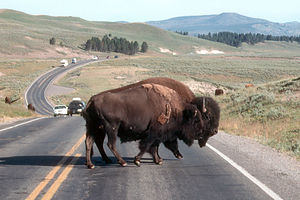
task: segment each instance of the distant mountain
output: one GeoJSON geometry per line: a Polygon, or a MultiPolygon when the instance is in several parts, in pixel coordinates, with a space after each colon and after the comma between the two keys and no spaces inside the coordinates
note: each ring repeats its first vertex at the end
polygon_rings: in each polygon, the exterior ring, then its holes
{"type": "Polygon", "coordinates": [[[178,17],[160,21],[149,21],[145,23],[167,30],[172,31],[178,31],[189,32],[190,35],[201,33],[202,34],[221,32],[226,31],[240,33],[246,33],[250,32],[255,33],[270,34],[276,36],[286,35],[291,36],[296,36],[300,35],[300,22],[277,23],[268,21],[263,19],[253,18],[245,16],[235,13],[223,13],[218,15],[189,16],[178,17]]]}

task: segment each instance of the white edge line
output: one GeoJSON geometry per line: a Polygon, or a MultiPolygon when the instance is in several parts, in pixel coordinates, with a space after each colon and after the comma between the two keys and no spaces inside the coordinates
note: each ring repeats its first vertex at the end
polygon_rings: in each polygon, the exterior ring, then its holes
{"type": "Polygon", "coordinates": [[[10,127],[5,128],[0,130],[0,132],[8,130],[14,128],[27,124],[41,119],[48,118],[46,117],[40,117],[42,118],[38,118],[28,121],[18,124],[15,125],[10,127]]]}
{"type": "Polygon", "coordinates": [[[208,147],[216,153],[230,164],[239,171],[245,176],[249,179],[260,188],[267,194],[272,198],[275,200],[283,200],[279,195],[274,192],[264,184],[257,179],[249,173],[242,167],[240,166],[228,157],[218,150],[212,146],[208,144],[206,144],[207,146],[208,147]]]}
{"type": "Polygon", "coordinates": [[[28,105],[27,94],[29,90],[35,82],[36,82],[43,76],[51,71],[53,71],[57,68],[53,68],[50,70],[45,72],[37,77],[30,85],[26,90],[25,95],[24,93],[25,99],[26,108],[28,105]]]}

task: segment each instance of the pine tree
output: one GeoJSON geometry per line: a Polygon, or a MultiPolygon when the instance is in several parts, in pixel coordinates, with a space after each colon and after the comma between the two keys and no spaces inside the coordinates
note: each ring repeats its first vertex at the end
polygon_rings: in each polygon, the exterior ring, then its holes
{"type": "Polygon", "coordinates": [[[143,53],[147,52],[148,48],[148,44],[145,42],[143,42],[141,46],[141,52],[143,53]]]}

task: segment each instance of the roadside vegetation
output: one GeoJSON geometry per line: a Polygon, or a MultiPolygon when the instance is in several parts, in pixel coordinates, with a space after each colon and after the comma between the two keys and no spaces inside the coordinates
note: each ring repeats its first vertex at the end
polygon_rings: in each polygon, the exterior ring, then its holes
{"type": "Polygon", "coordinates": [[[54,60],[44,60],[28,59],[26,60],[22,59],[6,60],[0,59],[0,73],[1,71],[0,80],[0,122],[10,121],[13,118],[22,118],[27,117],[36,116],[36,114],[32,112],[28,111],[24,104],[24,95],[26,90],[35,79],[41,74],[51,69],[56,63],[56,66],[58,62],[54,60]],[[15,102],[11,104],[5,104],[5,96],[13,99],[21,98],[15,102]]]}

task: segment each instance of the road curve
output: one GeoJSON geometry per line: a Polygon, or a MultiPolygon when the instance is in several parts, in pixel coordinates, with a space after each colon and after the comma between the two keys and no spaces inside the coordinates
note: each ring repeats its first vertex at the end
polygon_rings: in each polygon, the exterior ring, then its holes
{"type": "Polygon", "coordinates": [[[49,84],[56,78],[60,75],[68,71],[72,70],[76,68],[94,61],[95,60],[81,60],[83,61],[79,61],[75,64],[70,64],[69,66],[65,67],[59,67],[55,68],[44,74],[34,81],[32,85],[28,88],[26,94],[25,93],[26,105],[31,104],[34,106],[37,113],[43,115],[53,115],[53,110],[51,105],[48,101],[46,96],[45,95],[46,90],[49,84]]]}

